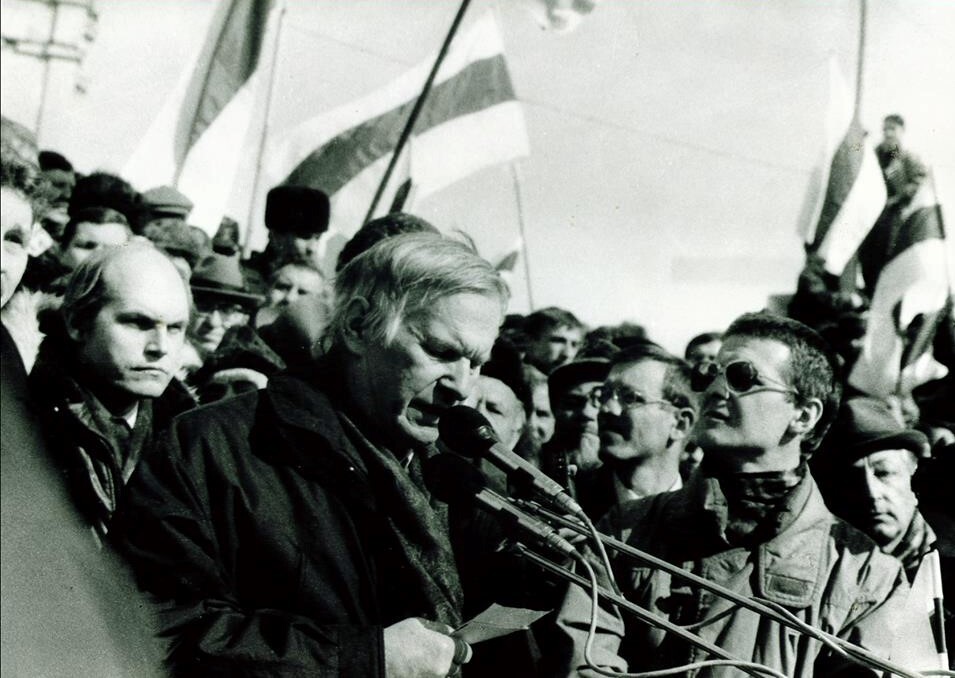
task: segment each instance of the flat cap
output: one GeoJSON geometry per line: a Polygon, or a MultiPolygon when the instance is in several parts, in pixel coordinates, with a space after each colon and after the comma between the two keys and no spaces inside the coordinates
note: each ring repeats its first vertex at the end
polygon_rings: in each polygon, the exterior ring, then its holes
{"type": "Polygon", "coordinates": [[[148,190],[142,194],[144,207],[152,214],[159,215],[179,216],[185,219],[193,207],[192,201],[178,190],[170,186],[160,186],[148,190]]]}

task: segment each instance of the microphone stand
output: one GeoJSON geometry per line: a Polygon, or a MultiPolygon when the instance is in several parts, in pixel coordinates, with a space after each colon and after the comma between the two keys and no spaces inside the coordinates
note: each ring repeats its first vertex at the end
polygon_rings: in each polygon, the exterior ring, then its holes
{"type": "MultiPolygon", "coordinates": [[[[608,547],[643,563],[664,571],[679,579],[686,581],[718,595],[746,609],[750,610],[838,649],[848,657],[857,663],[907,678],[922,678],[923,674],[906,669],[859,646],[810,626],[794,618],[790,618],[770,606],[742,595],[645,552],[639,550],[613,537],[598,533],[602,542],[608,547]]],[[[518,506],[591,538],[591,533],[574,520],[549,510],[533,501],[515,500],[518,506]]],[[[609,592],[604,594],[609,599],[614,600],[609,592]]],[[[585,589],[590,585],[583,579],[585,589]]]]}
{"type": "MultiPolygon", "coordinates": [[[[628,611],[645,623],[665,630],[678,636],[699,648],[721,659],[737,662],[743,662],[724,650],[664,618],[656,616],[648,610],[603,587],[598,587],[599,594],[617,606],[628,611]]],[[[591,582],[585,578],[550,560],[534,552],[518,541],[512,539],[512,545],[517,553],[546,570],[570,582],[575,583],[588,590],[591,588],[591,582]]],[[[743,667],[739,669],[757,678],[764,678],[765,674],[743,667]]]]}

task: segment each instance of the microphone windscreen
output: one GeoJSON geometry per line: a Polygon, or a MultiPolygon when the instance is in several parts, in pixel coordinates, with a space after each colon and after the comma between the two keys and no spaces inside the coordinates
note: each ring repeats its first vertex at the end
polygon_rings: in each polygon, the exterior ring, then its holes
{"type": "Polygon", "coordinates": [[[425,483],[432,495],[439,500],[449,504],[458,502],[465,501],[487,487],[486,481],[480,470],[475,467],[465,459],[454,455],[445,453],[434,456],[427,460],[423,466],[423,472],[425,483]]]}
{"type": "Polygon", "coordinates": [[[480,412],[473,408],[462,405],[458,405],[450,408],[443,413],[438,424],[440,438],[449,448],[458,453],[467,456],[479,456],[494,444],[497,440],[490,423],[480,412]]]}

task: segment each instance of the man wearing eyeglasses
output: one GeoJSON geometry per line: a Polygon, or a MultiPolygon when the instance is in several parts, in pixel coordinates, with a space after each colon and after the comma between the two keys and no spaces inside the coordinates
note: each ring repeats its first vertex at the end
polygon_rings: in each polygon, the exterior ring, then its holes
{"type": "MultiPolygon", "coordinates": [[[[841,391],[830,352],[816,332],[793,320],[762,313],[743,315],[729,327],[716,362],[697,371],[694,387],[702,393],[700,417],[692,436],[706,453],[700,470],[681,490],[635,501],[613,510],[599,523],[601,531],[745,596],[771,601],[804,623],[860,645],[881,656],[887,656],[908,585],[898,563],[882,554],[868,538],[830,513],[805,465],[836,413],[841,391]]],[[[742,661],[755,662],[787,676],[879,675],[853,663],[820,641],[797,632],[628,557],[618,555],[612,563],[618,583],[627,599],[692,631],[742,661]]],[[[680,667],[714,658],[675,637],[630,617],[621,618],[600,608],[592,659],[597,665],[640,671],[680,667]]],[[[572,585],[557,620],[566,640],[564,674],[586,673],[585,649],[592,608],[589,592],[572,585]]],[[[698,676],[722,675],[728,669],[702,665],[698,676]]]]}
{"type": "Polygon", "coordinates": [[[682,488],[679,465],[684,445],[696,419],[696,394],[691,388],[691,373],[688,364],[654,344],[640,344],[623,350],[612,358],[608,377],[603,385],[595,388],[591,394],[593,405],[599,409],[598,424],[602,465],[595,473],[578,476],[577,500],[592,519],[597,520],[611,508],[633,500],[682,488]]]}

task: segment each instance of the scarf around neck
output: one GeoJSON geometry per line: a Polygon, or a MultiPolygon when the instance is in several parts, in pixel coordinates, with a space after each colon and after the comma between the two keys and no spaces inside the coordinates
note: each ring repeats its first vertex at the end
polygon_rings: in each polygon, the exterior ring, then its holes
{"type": "Polygon", "coordinates": [[[704,458],[702,471],[711,505],[717,512],[723,535],[728,544],[735,546],[750,545],[768,540],[780,531],[790,510],[789,502],[794,490],[806,477],[807,465],[803,461],[796,468],[787,470],[750,473],[728,472],[706,463],[704,458]]]}
{"type": "Polygon", "coordinates": [[[373,444],[343,412],[338,412],[346,436],[355,448],[366,466],[370,482],[391,537],[394,560],[402,570],[392,591],[387,592],[401,607],[414,608],[401,611],[406,616],[419,616],[456,626],[460,625],[463,596],[457,568],[449,537],[446,505],[432,506],[429,494],[425,488],[421,472],[421,452],[416,451],[406,469],[394,454],[373,444]],[[406,586],[408,590],[398,590],[400,586],[406,586]]]}

